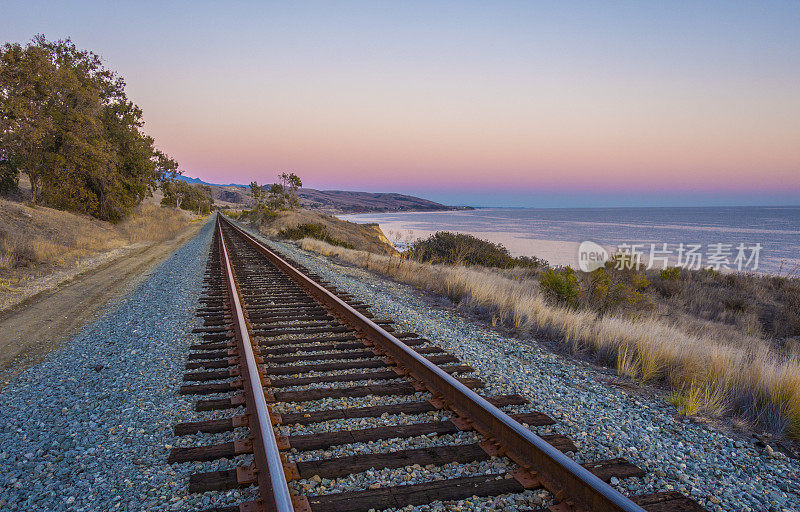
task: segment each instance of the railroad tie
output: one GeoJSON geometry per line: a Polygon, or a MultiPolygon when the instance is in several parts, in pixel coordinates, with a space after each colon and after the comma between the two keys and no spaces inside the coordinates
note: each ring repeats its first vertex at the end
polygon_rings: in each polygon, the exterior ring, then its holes
{"type": "Polygon", "coordinates": [[[203,280],[203,293],[196,311],[199,326],[191,331],[199,340],[191,345],[179,394],[201,397],[195,400],[196,411],[232,411],[226,414],[174,425],[175,435],[228,434],[228,442],[172,448],[167,462],[176,464],[225,459],[236,461],[236,469],[191,474],[188,481],[189,493],[219,491],[256,485],[260,500],[215,508],[216,512],[269,510],[272,502],[291,502],[298,512],[354,512],[522,493],[529,489],[545,489],[557,504],[553,510],[647,510],[653,512],[703,511],[696,502],[676,492],[662,492],[626,498],[605,482],[646,475],[642,469],[622,458],[576,464],[568,456],[579,449],[567,436],[547,430],[537,436],[534,432],[557,423],[545,413],[529,410],[528,401],[521,395],[478,395],[485,382],[471,375],[476,370],[430,340],[412,332],[398,331],[392,319],[373,315],[368,304],[265,245],[219,215],[203,280]],[[500,473],[409,483],[376,484],[361,490],[305,496],[302,481],[323,478],[333,480],[373,470],[436,467],[499,460],[500,473]],[[334,447],[370,444],[389,440],[407,440],[394,451],[335,455],[334,447]],[[326,456],[293,462],[296,453],[323,450],[326,456]],[[366,419],[361,428],[333,428],[338,421],[366,419]],[[288,481],[301,480],[291,489],[300,489],[300,494],[292,494],[288,481]],[[417,445],[419,439],[441,439],[436,443],[417,445]],[[465,431],[473,438],[454,437],[465,431]]]}

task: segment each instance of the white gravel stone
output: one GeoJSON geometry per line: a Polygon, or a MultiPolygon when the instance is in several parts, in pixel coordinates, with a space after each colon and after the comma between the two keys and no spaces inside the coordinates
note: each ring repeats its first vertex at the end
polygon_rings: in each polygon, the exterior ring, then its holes
{"type": "Polygon", "coordinates": [[[379,396],[335,398],[327,398],[313,401],[293,403],[295,402],[279,402],[272,405],[276,412],[283,413],[309,412],[332,409],[337,409],[367,407],[422,401],[428,400],[432,398],[431,394],[427,392],[418,392],[411,395],[379,396]]]}
{"type": "Polygon", "coordinates": [[[420,415],[408,415],[404,414],[392,415],[386,413],[379,417],[340,419],[306,425],[294,424],[277,426],[277,432],[282,435],[296,435],[344,430],[362,429],[396,425],[404,425],[440,421],[444,421],[450,418],[449,414],[443,411],[433,411],[420,415]]]}

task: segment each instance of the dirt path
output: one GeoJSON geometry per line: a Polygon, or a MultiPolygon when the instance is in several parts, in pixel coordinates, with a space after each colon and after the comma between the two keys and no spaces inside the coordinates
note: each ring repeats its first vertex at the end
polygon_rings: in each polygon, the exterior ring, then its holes
{"type": "Polygon", "coordinates": [[[126,295],[138,284],[142,282],[150,270],[195,236],[204,223],[196,222],[187,227],[179,236],[171,240],[142,247],[84,273],[50,291],[43,292],[11,308],[0,313],[0,388],[4,387],[11,378],[30,366],[40,361],[48,354],[70,338],[83,326],[96,318],[103,306],[126,295]]]}

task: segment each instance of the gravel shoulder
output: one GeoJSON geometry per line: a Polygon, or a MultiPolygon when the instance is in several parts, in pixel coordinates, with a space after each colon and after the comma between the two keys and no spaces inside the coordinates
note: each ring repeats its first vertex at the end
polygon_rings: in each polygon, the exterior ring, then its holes
{"type": "MultiPolygon", "coordinates": [[[[187,406],[177,395],[186,355],[194,337],[188,333],[199,324],[194,316],[214,224],[208,221],[194,238],[178,249],[178,244],[159,255],[152,254],[137,266],[124,268],[128,277],[144,271],[172,250],[176,253],[152,270],[128,296],[101,310],[99,320],[81,329],[76,336],[10,381],[0,395],[0,510],[74,511],[115,510],[167,510],[181,505],[178,496],[187,483],[184,475],[177,475],[166,463],[174,425],[187,406]]],[[[110,279],[120,267],[107,268],[110,279]]]]}
{"type": "Polygon", "coordinates": [[[141,243],[107,252],[88,259],[69,271],[61,271],[44,279],[38,280],[16,293],[25,297],[16,304],[0,310],[0,388],[19,372],[36,363],[71,337],[84,325],[96,319],[99,311],[106,305],[127,295],[145,280],[155,266],[164,260],[195,236],[204,224],[200,222],[194,222],[175,238],[169,241],[146,244],[141,243]]]}
{"type": "Polygon", "coordinates": [[[555,354],[534,341],[507,337],[485,325],[467,320],[442,301],[438,302],[409,286],[391,281],[358,268],[340,265],[322,256],[303,251],[293,245],[267,241],[273,246],[356,297],[371,304],[376,315],[394,319],[401,329],[420,333],[478,370],[476,375],[486,380],[486,393],[520,393],[530,400],[534,408],[548,414],[559,422],[553,430],[573,438],[580,451],[574,457],[578,462],[625,457],[649,472],[646,476],[612,483],[628,495],[676,489],[694,498],[710,511],[800,511],[800,463],[778,452],[764,451],[755,444],[756,439],[732,438],[729,434],[676,415],[674,409],[658,397],[643,396],[608,384],[617,376],[612,372],[555,354]]]}

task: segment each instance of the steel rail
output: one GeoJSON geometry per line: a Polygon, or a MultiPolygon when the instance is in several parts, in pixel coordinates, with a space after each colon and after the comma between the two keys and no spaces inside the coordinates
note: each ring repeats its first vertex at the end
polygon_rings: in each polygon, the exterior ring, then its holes
{"type": "Polygon", "coordinates": [[[234,330],[240,353],[240,357],[244,358],[247,375],[243,380],[246,387],[250,428],[254,438],[253,447],[262,509],[279,512],[294,512],[291,495],[289,491],[284,469],[263,390],[263,384],[258,371],[258,365],[250,338],[230,260],[218,216],[217,223],[221,258],[226,275],[226,279],[233,316],[234,330]]]}
{"type": "Polygon", "coordinates": [[[415,378],[420,381],[437,397],[441,399],[455,412],[469,421],[472,427],[501,447],[504,454],[521,466],[550,491],[561,505],[571,510],[645,512],[641,507],[513,419],[453,377],[426,359],[326,289],[305,275],[248,233],[226,218],[219,217],[247,240],[277,267],[324,305],[356,329],[370,341],[383,350],[415,378]]]}

